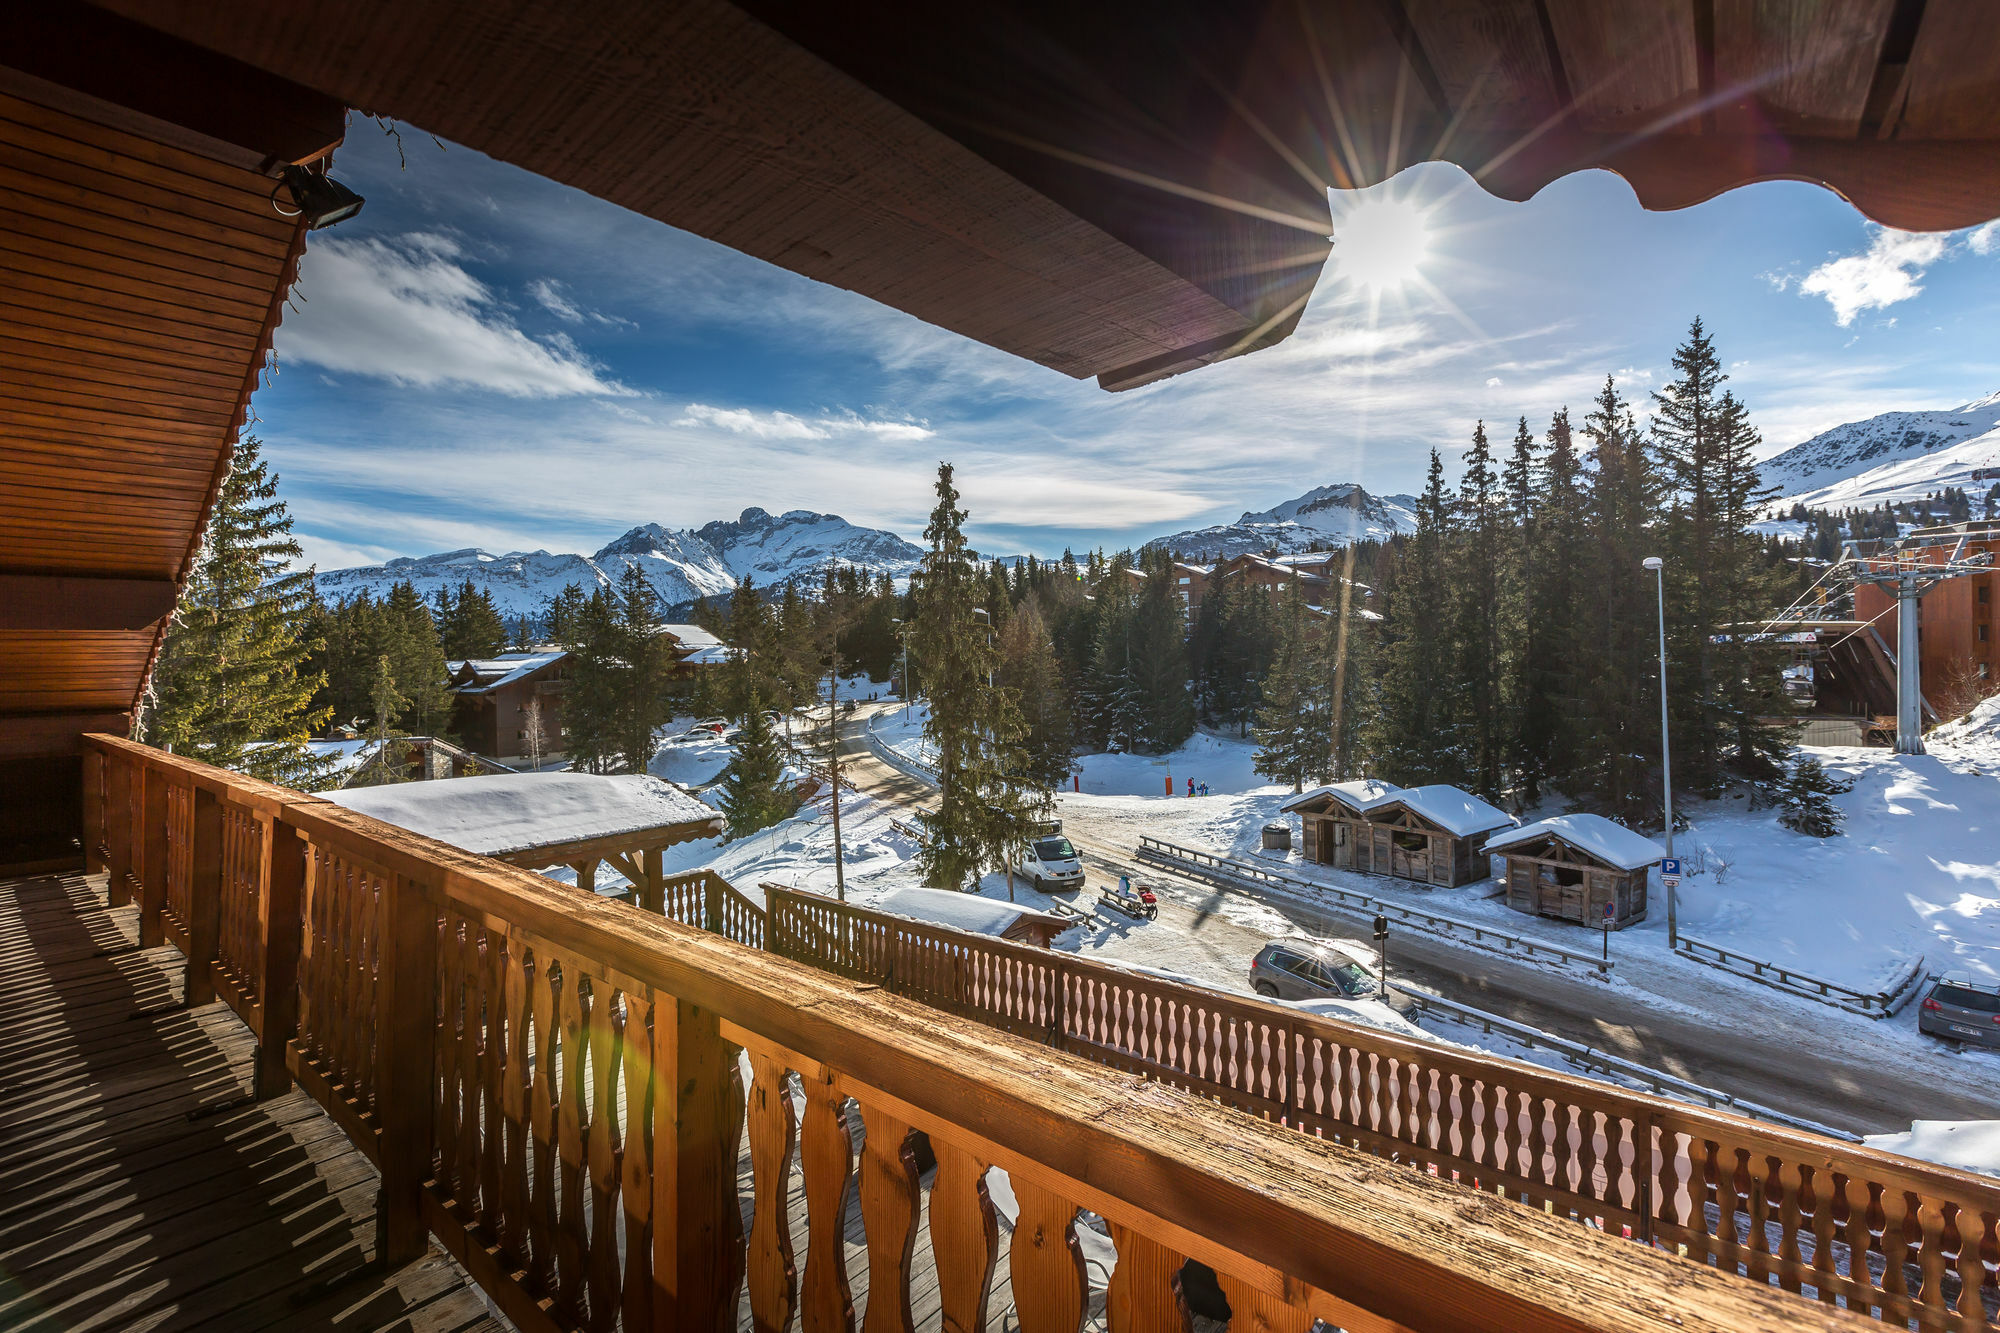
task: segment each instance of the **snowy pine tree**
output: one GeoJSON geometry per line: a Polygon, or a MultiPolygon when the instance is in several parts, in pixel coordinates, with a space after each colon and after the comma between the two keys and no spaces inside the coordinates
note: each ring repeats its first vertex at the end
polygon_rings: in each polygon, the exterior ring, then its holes
{"type": "Polygon", "coordinates": [[[753,693],[748,711],[736,737],[732,759],[722,783],[721,807],[727,819],[728,836],[735,840],[785,819],[798,807],[792,788],[784,782],[785,753],[782,742],[774,731],[761,699],[753,693]]]}
{"type": "Polygon", "coordinates": [[[1780,796],[1785,811],[1778,817],[1785,826],[1808,836],[1826,838],[1840,834],[1844,813],[1830,798],[1851,790],[1851,784],[1838,781],[1828,774],[1819,759],[1809,756],[1800,759],[1794,764],[1781,787],[1780,796]]]}

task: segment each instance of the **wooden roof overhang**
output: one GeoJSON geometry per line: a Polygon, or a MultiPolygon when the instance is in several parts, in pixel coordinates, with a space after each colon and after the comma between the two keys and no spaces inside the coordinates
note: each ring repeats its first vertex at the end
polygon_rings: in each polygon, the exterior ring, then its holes
{"type": "Polygon", "coordinates": [[[341,138],[345,111],[335,100],[96,11],[22,5],[0,11],[0,760],[74,752],[82,731],[126,732],[238,435],[295,267],[303,232],[269,202],[277,165],[322,159],[341,138]]]}
{"type": "Polygon", "coordinates": [[[660,850],[692,840],[720,836],[725,824],[720,815],[712,818],[688,821],[586,838],[547,843],[492,854],[495,859],[528,869],[539,869],[584,861],[609,860],[634,856],[650,850],[660,850]]]}
{"type": "Polygon", "coordinates": [[[1061,371],[1121,389],[1277,342],[1293,329],[1328,251],[1328,189],[1371,185],[1422,159],[1456,161],[1494,194],[1522,200],[1563,174],[1596,166],[1618,171],[1648,208],[1681,208],[1751,180],[1788,179],[1826,184],[1877,221],[1918,230],[1962,227],[2000,215],[2000,31],[1985,0],[1867,0],[1782,6],[1747,0],[1173,0],[841,6],[790,0],[528,0],[504,6],[463,0],[101,0],[105,7],[376,113],[395,117],[669,223],[1061,371]]]}

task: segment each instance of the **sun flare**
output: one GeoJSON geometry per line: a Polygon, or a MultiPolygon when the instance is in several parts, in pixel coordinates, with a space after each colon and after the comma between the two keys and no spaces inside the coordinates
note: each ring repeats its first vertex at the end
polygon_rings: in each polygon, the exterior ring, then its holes
{"type": "Polygon", "coordinates": [[[1411,200],[1382,198],[1362,201],[1335,222],[1333,258],[1340,278],[1378,293],[1398,290],[1418,276],[1429,251],[1430,235],[1427,210],[1411,200]]]}

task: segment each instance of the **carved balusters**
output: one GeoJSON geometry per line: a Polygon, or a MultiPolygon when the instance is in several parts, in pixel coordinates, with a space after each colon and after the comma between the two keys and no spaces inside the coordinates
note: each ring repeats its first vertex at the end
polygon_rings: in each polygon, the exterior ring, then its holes
{"type": "Polygon", "coordinates": [[[1152,1333],[1156,1330],[1186,1330],[1189,1326],[1188,1315],[1177,1291],[1176,1280],[1185,1258],[1145,1235],[1114,1222],[1109,1227],[1118,1258],[1108,1286],[1106,1311],[1110,1333],[1152,1333]]]}
{"type": "Polygon", "coordinates": [[[1010,1180],[1019,1208],[1010,1249],[1010,1269],[1015,1303],[1022,1333],[1075,1333],[1081,1323],[1087,1286],[1081,1247],[1072,1230],[1078,1210],[1076,1205],[1017,1175],[1010,1180]]]}
{"type": "Polygon", "coordinates": [[[1232,1274],[1218,1272],[1217,1279],[1231,1312],[1227,1333],[1306,1333],[1315,1326],[1315,1318],[1308,1309],[1288,1304],[1278,1296],[1253,1288],[1232,1274]]]}
{"type": "Polygon", "coordinates": [[[1765,1171],[1761,1173],[1752,1169],[1754,1159],[1747,1150],[1739,1150],[1738,1180],[1749,1200],[1747,1277],[1761,1284],[1767,1283],[1771,1273],[1771,1251],[1769,1242],[1770,1196],[1769,1162],[1765,1163],[1765,1171]]]}
{"type": "Polygon", "coordinates": [[[985,1180],[987,1165],[958,1145],[934,1139],[933,1146],[938,1162],[929,1204],[929,1226],[937,1273],[944,1333],[985,1333],[988,1304],[998,1253],[998,1225],[985,1180]]]}
{"type": "Polygon", "coordinates": [[[533,1071],[530,1102],[531,1132],[534,1147],[529,1228],[533,1243],[530,1277],[536,1289],[552,1291],[556,1282],[559,1221],[557,1206],[556,1136],[556,1106],[559,1099],[557,1018],[563,981],[562,968],[549,957],[539,956],[532,977],[533,1071]]]}
{"type": "Polygon", "coordinates": [[[790,1166],[797,1135],[797,1122],[787,1084],[787,1071],[778,1059],[753,1051],[751,1055],[753,1074],[747,1109],[754,1196],[754,1210],[746,1257],[753,1319],[758,1333],[780,1333],[789,1326],[797,1301],[797,1279],[788,1214],[790,1166]]]}
{"type": "Polygon", "coordinates": [[[1902,1194],[1870,1183],[1870,1189],[1876,1200],[1870,1210],[1870,1230],[1878,1232],[1880,1248],[1884,1258],[1884,1271],[1881,1285],[1883,1318],[1907,1322],[1911,1312],[1906,1267],[1909,1255],[1909,1219],[1902,1194]]]}
{"type": "Polygon", "coordinates": [[[1789,1292],[1798,1293],[1802,1291],[1800,1272],[1802,1260],[1799,1238],[1801,1217],[1799,1167],[1786,1165],[1775,1158],[1767,1158],[1770,1169],[1768,1180],[1777,1193],[1780,1236],[1777,1257],[1779,1261],[1778,1277],[1780,1286],[1789,1292]]]}
{"type": "Polygon", "coordinates": [[[586,1266],[590,1328],[598,1333],[609,1333],[615,1322],[619,1303],[620,1269],[616,1232],[618,1209],[620,1130],[618,1119],[618,1075],[622,1054],[614,988],[600,981],[595,985],[588,1014],[588,1077],[579,1081],[587,1090],[585,1149],[590,1202],[586,1266]]]}
{"type": "Polygon", "coordinates": [[[845,1116],[846,1097],[828,1073],[800,1076],[806,1096],[800,1132],[800,1160],[808,1211],[807,1257],[800,1304],[806,1333],[850,1333],[854,1326],[852,1298],[845,1262],[845,1238],[848,1185],[853,1172],[853,1147],[845,1116]]]}
{"type": "Polygon", "coordinates": [[[915,1333],[909,1293],[921,1197],[912,1129],[885,1111],[862,1107],[865,1132],[860,1175],[859,1194],[868,1251],[868,1299],[863,1327],[864,1333],[915,1333]]]}
{"type": "Polygon", "coordinates": [[[1987,1330],[1994,1327],[1985,1314],[1983,1289],[1990,1279],[1986,1264],[1987,1254],[2000,1260],[2000,1236],[1996,1236],[1996,1223],[2000,1223],[2000,1214],[1983,1214],[1960,1207],[1955,1210],[1953,1221],[1958,1236],[1957,1265],[1961,1283],[1959,1296],[1954,1309],[1961,1319],[1961,1328],[1968,1330],[1987,1330]]]}
{"type": "Polygon", "coordinates": [[[620,1035],[623,1144],[619,1158],[620,1184],[619,1195],[623,1210],[625,1253],[622,1281],[622,1312],[624,1328],[637,1331],[653,1328],[653,1283],[648,1229],[652,1220],[653,1167],[653,1100],[655,1092],[652,1006],[645,997],[628,993],[623,996],[623,1013],[620,1035]]]}

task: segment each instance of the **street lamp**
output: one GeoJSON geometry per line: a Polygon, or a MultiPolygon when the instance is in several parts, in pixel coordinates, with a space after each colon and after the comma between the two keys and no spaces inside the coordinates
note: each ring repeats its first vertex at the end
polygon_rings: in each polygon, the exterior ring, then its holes
{"type": "MultiPolygon", "coordinates": [[[[1667,663],[1664,624],[1664,560],[1659,557],[1646,557],[1642,567],[1655,572],[1658,607],[1662,757],[1666,855],[1669,860],[1673,859],[1673,815],[1667,691],[1667,663]]],[[[1671,948],[1677,947],[1677,894],[1675,886],[1667,885],[1669,944],[1671,948]]]]}
{"type": "Polygon", "coordinates": [[[912,692],[909,671],[908,651],[909,647],[909,631],[903,619],[892,619],[891,624],[904,627],[899,633],[902,651],[902,665],[901,688],[905,704],[905,722],[909,717],[912,692]]]}

